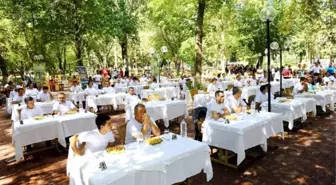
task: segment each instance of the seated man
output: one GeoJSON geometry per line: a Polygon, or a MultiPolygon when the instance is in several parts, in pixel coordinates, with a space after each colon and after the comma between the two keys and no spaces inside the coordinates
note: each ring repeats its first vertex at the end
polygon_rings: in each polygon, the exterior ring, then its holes
{"type": "Polygon", "coordinates": [[[130,87],[128,91],[128,94],[125,100],[125,103],[126,105],[137,104],[140,100],[139,96],[135,94],[135,91],[133,87],[130,87]]]}
{"type": "Polygon", "coordinates": [[[69,101],[66,101],[66,95],[64,93],[60,93],[58,96],[58,102],[56,102],[53,106],[53,112],[54,114],[58,114],[59,115],[64,114],[69,111],[72,110],[77,110],[77,109],[73,103],[69,101]]]}
{"type": "Polygon", "coordinates": [[[242,108],[243,106],[247,106],[246,104],[241,97],[242,92],[240,88],[236,87],[234,87],[232,91],[232,96],[230,96],[227,100],[226,104],[226,108],[231,112],[229,113],[238,113],[242,112],[242,108]]]}
{"type": "Polygon", "coordinates": [[[85,97],[89,96],[93,96],[98,95],[98,91],[97,89],[93,87],[93,82],[91,81],[88,82],[88,86],[84,91],[84,95],[85,97]]]}
{"type": "Polygon", "coordinates": [[[34,100],[32,97],[26,97],[25,100],[24,100],[27,106],[22,109],[21,112],[21,117],[22,121],[24,119],[29,119],[33,118],[37,116],[42,116],[43,114],[42,109],[38,106],[35,105],[34,100]]]}
{"type": "Polygon", "coordinates": [[[115,94],[115,90],[112,86],[111,88],[109,81],[105,81],[103,84],[103,89],[102,90],[104,94],[115,94]]]}
{"type": "Polygon", "coordinates": [[[142,104],[137,104],[134,109],[134,118],[133,118],[127,123],[126,132],[126,139],[125,137],[126,144],[130,143],[135,142],[138,137],[148,138],[152,133],[155,137],[160,135],[160,130],[155,123],[154,120],[149,117],[146,113],[146,107],[142,104]]]}
{"type": "Polygon", "coordinates": [[[160,87],[159,84],[158,84],[156,79],[154,77],[152,84],[151,83],[150,88],[154,90],[155,89],[160,87]]]}
{"type": "Polygon", "coordinates": [[[123,85],[120,80],[120,78],[118,78],[114,86],[114,88],[121,88],[123,85]]]}
{"type": "Polygon", "coordinates": [[[293,96],[294,96],[300,93],[307,92],[308,90],[308,85],[306,81],[306,78],[305,77],[301,77],[300,80],[301,81],[296,84],[295,85],[293,89],[293,96]]]}
{"type": "Polygon", "coordinates": [[[12,104],[17,104],[24,103],[24,99],[26,98],[25,92],[23,88],[19,88],[17,93],[15,95],[13,99],[12,104]]]}
{"type": "Polygon", "coordinates": [[[40,102],[46,102],[51,100],[52,99],[52,95],[51,94],[48,90],[48,88],[49,87],[45,86],[43,87],[43,91],[39,92],[37,96],[37,101],[40,102]]]}
{"type": "Polygon", "coordinates": [[[207,116],[207,118],[212,118],[210,119],[218,120],[220,118],[224,118],[225,115],[229,115],[230,114],[228,109],[225,107],[224,100],[224,92],[222,91],[217,91],[216,90],[215,95],[216,100],[210,103],[208,107],[208,111],[210,115],[207,116]]]}
{"type": "Polygon", "coordinates": [[[38,96],[36,95],[40,92],[35,88],[33,83],[29,83],[28,85],[28,89],[27,87],[25,92],[26,96],[38,96]]]}
{"type": "MultiPolygon", "coordinates": [[[[259,109],[262,103],[267,102],[268,100],[268,86],[267,84],[265,85],[260,86],[260,90],[257,94],[254,101],[256,102],[256,108],[259,109]]],[[[272,100],[274,98],[272,94],[271,97],[272,100]]]]}
{"type": "Polygon", "coordinates": [[[128,83],[130,87],[131,86],[135,86],[139,85],[139,84],[136,77],[133,77],[131,81],[128,83]]]}
{"type": "Polygon", "coordinates": [[[239,73],[236,77],[236,80],[234,82],[234,87],[243,87],[245,85],[245,81],[243,79],[242,80],[240,75],[239,73]]]}
{"type": "Polygon", "coordinates": [[[77,92],[82,91],[82,89],[78,84],[77,80],[75,80],[71,83],[73,84],[70,89],[70,92],[77,92]]]}
{"type": "Polygon", "coordinates": [[[105,149],[114,145],[114,141],[115,141],[112,131],[112,121],[108,115],[102,114],[100,114],[96,117],[95,121],[97,126],[97,129],[90,131],[81,133],[70,138],[70,145],[75,155],[80,156],[81,156],[85,154],[92,153],[105,150],[105,149]],[[78,145],[76,144],[79,143],[78,145]]]}
{"type": "Polygon", "coordinates": [[[210,81],[212,82],[208,85],[207,90],[207,92],[212,95],[214,95],[218,89],[217,84],[217,80],[218,79],[214,78],[210,81]]]}

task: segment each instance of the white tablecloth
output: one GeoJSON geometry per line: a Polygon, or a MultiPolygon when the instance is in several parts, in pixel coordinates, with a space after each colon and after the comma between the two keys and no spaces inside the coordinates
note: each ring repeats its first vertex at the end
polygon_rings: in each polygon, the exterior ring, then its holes
{"type": "MultiPolygon", "coordinates": [[[[304,103],[298,99],[291,99],[291,102],[281,103],[279,103],[279,99],[277,99],[271,101],[271,111],[273,112],[282,114],[282,117],[283,121],[287,121],[289,124],[288,123],[288,128],[291,130],[294,126],[294,120],[298,118],[303,118],[301,119],[306,120],[307,117],[306,112],[307,114],[306,108],[304,103]]],[[[263,111],[268,111],[268,102],[264,102],[261,106],[263,111]]]]}
{"type": "Polygon", "coordinates": [[[97,106],[108,105],[113,105],[113,108],[116,110],[118,107],[118,105],[124,105],[127,94],[125,93],[119,93],[115,94],[111,94],[99,95],[98,97],[94,96],[88,96],[86,100],[86,109],[88,109],[91,107],[93,108],[95,112],[99,110],[98,109],[97,106]]]}
{"type": "Polygon", "coordinates": [[[194,96],[194,109],[198,107],[208,107],[208,106],[211,102],[215,100],[215,96],[214,95],[206,94],[198,94],[194,96]]]}
{"type": "Polygon", "coordinates": [[[159,83],[159,84],[161,88],[166,87],[178,87],[179,89],[179,83],[177,82],[166,82],[164,83],[159,83]]]}
{"type": "Polygon", "coordinates": [[[316,92],[316,94],[304,93],[298,94],[293,97],[297,98],[304,97],[309,98],[313,98],[317,100],[316,105],[321,106],[324,112],[325,110],[326,112],[326,105],[330,105],[331,110],[334,110],[334,106],[335,100],[334,95],[332,91],[318,91],[320,92],[316,92]]]}
{"type": "Polygon", "coordinates": [[[147,90],[142,90],[141,93],[141,98],[146,98],[149,96],[147,95],[157,94],[162,98],[170,99],[174,97],[175,98],[179,98],[180,96],[180,89],[175,87],[167,87],[163,88],[157,88],[154,90],[149,89],[147,90]]]}
{"type": "MultiPolygon", "coordinates": [[[[54,101],[50,102],[35,102],[35,105],[39,106],[41,109],[43,114],[51,114],[53,113],[53,109],[54,101]]],[[[19,119],[18,107],[19,107],[18,104],[15,104],[11,107],[13,107],[11,118],[14,121],[18,121],[19,119]]],[[[21,105],[21,109],[25,107],[26,107],[25,103],[24,105],[21,105]]]]}
{"type": "Polygon", "coordinates": [[[237,153],[237,166],[244,160],[245,156],[245,150],[258,145],[262,145],[264,151],[267,151],[267,138],[277,134],[281,133],[283,138],[284,129],[283,128],[282,115],[275,113],[261,112],[250,115],[246,115],[240,114],[238,120],[232,121],[228,124],[224,124],[224,122],[217,121],[210,119],[205,121],[203,125],[203,142],[216,147],[232,151],[237,153]]]}
{"type": "Polygon", "coordinates": [[[232,85],[235,83],[232,81],[224,81],[220,82],[217,82],[217,87],[221,90],[225,91],[228,87],[228,85],[232,85]]]}
{"type": "Polygon", "coordinates": [[[242,93],[241,97],[246,100],[248,100],[249,97],[257,94],[258,91],[260,91],[260,86],[246,86],[242,89],[242,93]]]}
{"type": "Polygon", "coordinates": [[[21,125],[19,121],[14,122],[12,125],[12,139],[15,146],[15,158],[18,162],[23,155],[22,147],[27,145],[50,140],[57,138],[59,143],[66,148],[65,137],[66,137],[86,131],[92,130],[97,128],[95,122],[96,115],[88,112],[89,113],[79,113],[72,115],[56,116],[54,117],[50,116],[42,120],[27,119],[22,121],[25,123],[21,125]]]}
{"type": "Polygon", "coordinates": [[[11,114],[12,112],[12,100],[10,98],[6,98],[6,110],[8,114],[11,114]]]}
{"type": "Polygon", "coordinates": [[[119,88],[115,88],[116,93],[121,93],[119,92],[127,93],[129,88],[130,87],[133,87],[135,91],[136,94],[140,94],[142,89],[147,85],[136,85],[138,86],[128,86],[128,87],[126,86],[119,88]]]}
{"type": "Polygon", "coordinates": [[[187,178],[195,175],[203,171],[206,175],[207,181],[211,180],[213,176],[212,166],[210,158],[210,149],[206,144],[187,138],[183,138],[178,136],[178,140],[164,141],[160,144],[153,146],[145,145],[143,151],[138,150],[136,143],[133,143],[125,146],[125,154],[110,155],[104,152],[98,152],[92,155],[80,157],[76,157],[69,161],[67,165],[70,166],[70,183],[78,185],[90,184],[91,185],[168,185],[183,181],[187,178]],[[102,172],[99,168],[99,164],[101,161],[105,161],[107,169],[102,172]]]}
{"type": "Polygon", "coordinates": [[[77,102],[82,103],[84,100],[85,102],[85,99],[84,92],[80,92],[76,93],[72,92],[70,93],[69,94],[69,100],[74,102],[77,103],[77,102]]]}
{"type": "MultiPolygon", "coordinates": [[[[167,100],[163,101],[152,101],[145,104],[147,112],[148,115],[156,121],[160,119],[164,119],[164,125],[169,128],[169,120],[171,120],[178,117],[184,115],[186,119],[188,115],[188,110],[187,106],[185,102],[181,100],[167,100]]],[[[130,118],[134,115],[134,107],[130,106],[126,106],[126,121],[131,119],[130,118]]]]}
{"type": "Polygon", "coordinates": [[[306,113],[313,112],[315,117],[317,113],[316,106],[317,101],[313,98],[308,98],[298,97],[295,99],[298,99],[304,103],[306,109],[306,113]]]}

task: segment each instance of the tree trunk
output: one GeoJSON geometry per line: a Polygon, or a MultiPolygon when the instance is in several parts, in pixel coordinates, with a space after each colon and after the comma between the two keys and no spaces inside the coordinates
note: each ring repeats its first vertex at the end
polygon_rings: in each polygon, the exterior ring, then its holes
{"type": "Polygon", "coordinates": [[[7,69],[7,62],[0,54],[0,69],[2,73],[3,79],[2,78],[2,83],[5,84],[7,83],[7,80],[9,75],[7,69]]]}
{"type": "Polygon", "coordinates": [[[120,43],[122,51],[122,59],[124,63],[125,61],[127,68],[128,66],[128,57],[127,42],[127,38],[121,43],[120,43]]]}
{"type": "Polygon", "coordinates": [[[24,70],[24,65],[23,61],[20,61],[21,66],[19,70],[20,75],[22,80],[24,80],[24,74],[25,68],[24,70]]]}
{"type": "Polygon", "coordinates": [[[66,46],[64,46],[63,49],[63,59],[64,57],[63,62],[63,75],[65,75],[66,71],[66,66],[67,62],[66,57],[66,46]]]}
{"type": "Polygon", "coordinates": [[[194,74],[193,74],[196,83],[200,83],[201,81],[202,65],[202,61],[203,55],[202,51],[203,33],[203,24],[204,14],[206,6],[206,4],[205,0],[198,0],[197,20],[196,23],[196,41],[195,45],[196,53],[194,74]]]}
{"type": "Polygon", "coordinates": [[[76,52],[77,64],[79,66],[83,66],[82,51],[83,46],[83,42],[80,27],[80,19],[78,15],[78,11],[80,4],[80,0],[74,0],[75,14],[75,26],[74,24],[75,30],[75,48],[76,52]]]}
{"type": "Polygon", "coordinates": [[[257,70],[260,66],[261,68],[263,64],[263,60],[264,56],[260,56],[258,59],[257,66],[256,64],[256,68],[257,70]]]}

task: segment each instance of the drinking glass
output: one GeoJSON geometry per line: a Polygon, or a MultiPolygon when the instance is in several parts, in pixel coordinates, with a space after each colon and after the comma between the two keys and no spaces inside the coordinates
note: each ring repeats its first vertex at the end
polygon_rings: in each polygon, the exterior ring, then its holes
{"type": "Polygon", "coordinates": [[[242,108],[242,113],[245,114],[247,113],[247,108],[248,107],[244,106],[242,108]]]}
{"type": "Polygon", "coordinates": [[[137,135],[137,140],[136,138],[137,144],[137,146],[139,150],[142,150],[143,149],[144,141],[144,137],[142,133],[140,131],[137,135]]]}
{"type": "Polygon", "coordinates": [[[169,142],[170,138],[169,129],[167,128],[165,129],[164,130],[164,134],[165,140],[166,138],[169,142]]]}

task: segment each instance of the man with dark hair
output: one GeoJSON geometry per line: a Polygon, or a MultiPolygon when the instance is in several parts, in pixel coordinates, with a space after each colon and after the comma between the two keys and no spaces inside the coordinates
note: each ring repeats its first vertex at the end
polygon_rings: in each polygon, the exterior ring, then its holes
{"type": "Polygon", "coordinates": [[[211,119],[218,120],[220,118],[224,118],[225,115],[229,115],[230,114],[229,110],[225,107],[224,100],[224,92],[219,90],[215,92],[215,96],[216,100],[210,103],[208,107],[209,113],[210,115],[206,116],[209,118],[213,118],[211,119]]]}
{"type": "Polygon", "coordinates": [[[39,106],[35,106],[34,99],[31,97],[26,97],[28,98],[24,98],[26,99],[24,100],[27,106],[22,109],[21,114],[21,119],[28,119],[33,118],[37,116],[42,116],[43,114],[42,110],[39,106]]]}
{"type": "Polygon", "coordinates": [[[152,133],[155,137],[160,135],[160,130],[153,119],[148,116],[146,112],[146,107],[142,104],[137,104],[134,109],[134,118],[133,118],[127,123],[126,134],[126,139],[125,137],[126,144],[130,143],[135,142],[138,137],[148,138],[152,133]]]}
{"type": "Polygon", "coordinates": [[[93,96],[98,95],[98,90],[93,87],[93,82],[91,81],[88,82],[88,87],[84,90],[84,94],[85,98],[87,96],[93,96]]]}
{"type": "Polygon", "coordinates": [[[234,87],[232,96],[229,97],[226,103],[226,108],[232,113],[240,113],[242,111],[242,107],[245,106],[247,106],[245,102],[242,100],[241,96],[242,92],[240,88],[236,87],[234,87]]]}
{"type": "Polygon", "coordinates": [[[90,131],[81,133],[70,138],[70,145],[75,155],[81,156],[88,153],[92,153],[105,150],[105,149],[114,145],[114,141],[115,141],[112,131],[112,121],[108,115],[104,114],[99,114],[96,118],[95,123],[96,121],[97,129],[90,131]]]}
{"type": "Polygon", "coordinates": [[[52,97],[51,93],[49,91],[47,86],[43,86],[43,90],[42,91],[38,93],[37,98],[36,98],[38,102],[43,102],[50,101],[52,97]]]}
{"type": "Polygon", "coordinates": [[[306,78],[305,77],[301,77],[300,80],[301,81],[296,84],[295,85],[293,89],[293,96],[298,94],[300,93],[307,92],[308,90],[308,85],[306,81],[306,78]]]}
{"type": "Polygon", "coordinates": [[[23,88],[18,88],[17,92],[14,96],[13,99],[12,104],[16,104],[23,103],[25,98],[26,98],[25,92],[23,88]]]}
{"type": "Polygon", "coordinates": [[[323,80],[322,82],[322,78],[320,78],[320,74],[318,73],[314,73],[313,78],[313,85],[318,85],[316,84],[323,85],[324,85],[323,80]]]}
{"type": "Polygon", "coordinates": [[[125,100],[125,104],[127,105],[136,104],[140,101],[140,97],[139,99],[138,95],[135,94],[135,89],[133,87],[129,87],[128,94],[125,100]]]}
{"type": "Polygon", "coordinates": [[[152,84],[150,86],[151,89],[155,90],[155,89],[160,87],[159,83],[157,83],[157,79],[155,78],[154,77],[152,84]]]}
{"type": "MultiPolygon", "coordinates": [[[[257,94],[255,98],[256,106],[257,110],[259,108],[261,104],[267,101],[268,101],[268,86],[267,84],[265,85],[260,86],[260,90],[257,94]]],[[[271,95],[271,99],[273,99],[273,95],[271,95]]]]}

